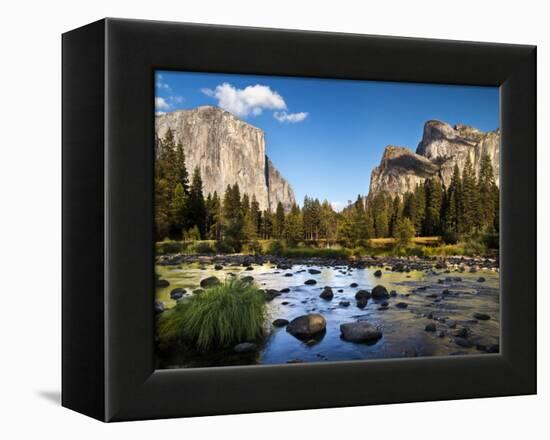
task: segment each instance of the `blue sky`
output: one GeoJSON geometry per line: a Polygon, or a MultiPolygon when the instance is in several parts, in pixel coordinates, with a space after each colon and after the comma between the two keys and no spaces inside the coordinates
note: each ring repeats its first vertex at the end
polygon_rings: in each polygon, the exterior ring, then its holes
{"type": "Polygon", "coordinates": [[[224,108],[249,123],[265,131],[267,155],[292,186],[300,205],[306,194],[321,199],[327,199],[338,209],[360,194],[368,194],[371,170],[379,164],[385,147],[390,144],[408,147],[414,151],[422,136],[423,126],[427,120],[438,119],[452,124],[463,123],[485,131],[493,130],[499,127],[499,96],[497,87],[462,86],[285,77],[156,71],[156,112],[168,112],[180,109],[188,109],[203,105],[215,105],[224,108]]]}

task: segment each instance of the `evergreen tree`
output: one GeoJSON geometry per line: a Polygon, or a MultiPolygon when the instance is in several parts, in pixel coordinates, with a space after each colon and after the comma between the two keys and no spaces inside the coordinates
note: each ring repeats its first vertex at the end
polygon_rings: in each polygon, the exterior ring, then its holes
{"type": "Polygon", "coordinates": [[[280,239],[283,237],[284,230],[285,224],[285,215],[284,208],[281,202],[278,202],[276,209],[275,217],[274,222],[274,228],[273,226],[275,238],[280,239]]]}
{"type": "Polygon", "coordinates": [[[294,246],[302,239],[303,235],[303,224],[300,209],[297,204],[293,204],[292,208],[284,220],[284,236],[290,246],[294,246]]]}
{"type": "Polygon", "coordinates": [[[446,190],[443,219],[445,231],[456,233],[460,230],[459,226],[460,218],[459,220],[461,193],[461,183],[460,172],[457,164],[455,164],[452,177],[447,192],[446,190]]]}
{"type": "Polygon", "coordinates": [[[243,237],[243,214],[241,204],[240,190],[236,182],[232,187],[228,185],[224,196],[223,206],[224,232],[223,241],[236,252],[239,252],[241,248],[243,237]]]}
{"type": "Polygon", "coordinates": [[[461,230],[460,232],[468,234],[472,233],[474,230],[478,221],[476,217],[478,214],[478,194],[475,173],[469,156],[468,154],[462,174],[462,190],[460,196],[460,218],[461,230]]]}
{"type": "Polygon", "coordinates": [[[394,237],[396,241],[396,246],[408,246],[412,241],[415,235],[415,226],[409,218],[402,218],[396,224],[394,237]]]}
{"type": "Polygon", "coordinates": [[[321,206],[320,225],[320,229],[321,235],[326,241],[328,247],[333,242],[337,240],[338,226],[337,216],[332,207],[330,203],[326,200],[324,200],[321,206]]]}
{"type": "Polygon", "coordinates": [[[415,188],[414,195],[414,217],[413,221],[415,226],[416,235],[420,236],[422,233],[425,217],[426,199],[424,185],[419,183],[415,188]]]}
{"type": "Polygon", "coordinates": [[[390,236],[395,236],[396,230],[397,230],[397,226],[402,217],[403,213],[403,205],[399,196],[396,195],[393,200],[391,210],[390,223],[389,230],[390,236]]]}
{"type": "Polygon", "coordinates": [[[435,178],[430,178],[425,180],[425,198],[426,202],[423,232],[425,236],[431,236],[438,235],[441,231],[440,217],[442,208],[443,194],[443,189],[439,180],[435,178]]]}
{"type": "Polygon", "coordinates": [[[260,233],[261,227],[261,215],[259,203],[258,203],[256,198],[253,194],[252,197],[250,204],[250,215],[251,221],[254,226],[255,235],[258,236],[262,233],[260,233]]]}
{"type": "Polygon", "coordinates": [[[496,186],[492,164],[488,154],[484,154],[481,159],[478,184],[479,207],[481,223],[481,227],[487,231],[491,231],[495,229],[495,217],[496,211],[494,206],[498,203],[497,198],[498,190],[496,186]]]}
{"type": "Polygon", "coordinates": [[[197,226],[202,239],[206,237],[206,205],[203,194],[202,185],[202,180],[199,168],[197,166],[193,173],[191,186],[188,198],[188,211],[189,227],[197,226]]]}
{"type": "Polygon", "coordinates": [[[182,233],[185,229],[185,218],[187,211],[187,197],[184,191],[182,183],[177,183],[172,196],[170,204],[170,212],[172,221],[171,226],[177,231],[175,234],[178,239],[182,237],[182,233]]]}
{"type": "Polygon", "coordinates": [[[207,238],[214,240],[221,240],[223,227],[223,219],[221,202],[218,195],[216,190],[212,196],[208,195],[206,202],[207,212],[207,238]]]}

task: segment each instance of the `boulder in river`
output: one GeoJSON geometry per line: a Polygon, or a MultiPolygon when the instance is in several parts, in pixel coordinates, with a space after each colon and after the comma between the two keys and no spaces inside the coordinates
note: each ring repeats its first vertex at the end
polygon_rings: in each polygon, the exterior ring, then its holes
{"type": "Polygon", "coordinates": [[[436,330],[436,324],[434,323],[430,323],[425,326],[425,331],[431,332],[435,332],[436,330]]]}
{"type": "Polygon", "coordinates": [[[341,337],[345,340],[351,342],[361,343],[365,343],[374,342],[378,340],[382,337],[382,332],[377,328],[373,325],[365,321],[359,321],[357,322],[347,323],[340,325],[341,337]]]}
{"type": "Polygon", "coordinates": [[[308,272],[313,275],[318,274],[322,273],[321,272],[320,270],[314,269],[308,269],[308,272]]]}
{"type": "Polygon", "coordinates": [[[220,264],[216,264],[214,267],[215,270],[223,270],[224,267],[220,264]]]}
{"type": "Polygon", "coordinates": [[[203,288],[207,288],[215,286],[221,283],[219,279],[217,277],[213,276],[201,280],[200,285],[203,288]]]}
{"type": "Polygon", "coordinates": [[[487,280],[483,277],[479,277],[477,280],[477,282],[482,283],[486,281],[487,280]]]}
{"type": "Polygon", "coordinates": [[[358,284],[354,282],[350,284],[350,287],[354,288],[358,287],[358,284]]]}
{"type": "Polygon", "coordinates": [[[350,301],[341,301],[340,300],[339,305],[343,307],[347,307],[350,306],[350,301]]]}
{"type": "Polygon", "coordinates": [[[465,348],[469,348],[473,346],[473,343],[467,339],[460,337],[455,337],[453,340],[454,343],[459,346],[465,348]]]}
{"type": "Polygon", "coordinates": [[[367,306],[368,302],[368,298],[366,297],[358,299],[356,304],[358,308],[363,309],[367,306]]]}
{"type": "Polygon", "coordinates": [[[156,282],[156,287],[163,288],[168,287],[170,283],[167,280],[163,279],[158,279],[156,282]]]}
{"type": "Polygon", "coordinates": [[[250,276],[245,276],[241,278],[242,281],[250,283],[250,282],[254,281],[254,277],[250,276]]]}
{"type": "Polygon", "coordinates": [[[287,326],[285,330],[298,339],[303,340],[308,340],[322,335],[326,330],[326,321],[322,315],[316,313],[303,315],[293,319],[287,326]]]}
{"type": "Polygon", "coordinates": [[[332,300],[334,296],[332,289],[329,287],[325,287],[321,294],[320,293],[320,298],[324,299],[325,300],[332,300]]]}
{"type": "Polygon", "coordinates": [[[289,321],[285,319],[279,318],[280,319],[275,319],[272,323],[273,326],[276,327],[286,327],[284,326],[288,325],[289,321]]]}
{"type": "Polygon", "coordinates": [[[382,276],[382,272],[381,270],[377,270],[374,272],[374,276],[376,277],[380,277],[382,276]]]}
{"type": "Polygon", "coordinates": [[[403,309],[408,307],[408,304],[404,302],[399,302],[394,305],[398,308],[399,308],[403,309]]]}
{"type": "Polygon", "coordinates": [[[369,291],[365,290],[360,290],[356,292],[355,297],[358,300],[371,298],[371,294],[369,291]]]}
{"type": "Polygon", "coordinates": [[[279,291],[282,293],[289,293],[290,291],[290,289],[288,288],[284,288],[279,291]]]}
{"type": "Polygon", "coordinates": [[[184,293],[185,293],[185,289],[181,288],[174,288],[170,293],[171,300],[172,299],[177,300],[183,297],[184,293]]]}
{"type": "Polygon", "coordinates": [[[489,320],[490,318],[490,316],[486,314],[482,313],[474,313],[473,317],[478,320],[489,320]]]}
{"type": "Polygon", "coordinates": [[[317,281],[313,279],[309,279],[305,281],[304,284],[309,285],[314,285],[318,282],[317,281]]]}
{"type": "Polygon", "coordinates": [[[371,294],[374,299],[385,299],[389,298],[389,294],[387,290],[384,286],[380,285],[376,285],[372,290],[371,294]]]}
{"type": "Polygon", "coordinates": [[[165,309],[164,306],[163,302],[159,301],[155,301],[154,306],[154,308],[155,314],[159,314],[164,312],[165,309]]]}
{"type": "Polygon", "coordinates": [[[271,301],[275,298],[281,295],[281,294],[278,290],[274,289],[266,289],[264,292],[265,300],[267,301],[271,301]]]}
{"type": "Polygon", "coordinates": [[[286,273],[285,272],[284,277],[291,277],[294,275],[291,273],[286,273]]]}
{"type": "Polygon", "coordinates": [[[244,343],[240,343],[233,347],[234,352],[239,353],[246,353],[254,351],[257,349],[257,344],[250,342],[242,342],[244,343]]]}

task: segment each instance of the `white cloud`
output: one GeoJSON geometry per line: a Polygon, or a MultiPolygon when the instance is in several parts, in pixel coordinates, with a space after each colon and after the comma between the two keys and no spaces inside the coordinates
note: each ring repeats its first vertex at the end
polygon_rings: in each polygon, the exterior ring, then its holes
{"type": "Polygon", "coordinates": [[[170,108],[170,104],[163,98],[161,97],[155,97],[155,109],[158,113],[158,111],[167,110],[170,108]]]}
{"type": "Polygon", "coordinates": [[[206,88],[200,91],[207,96],[218,99],[218,106],[240,117],[245,117],[252,113],[254,115],[260,115],[263,109],[281,110],[286,109],[286,103],[281,95],[267,86],[258,84],[253,86],[248,86],[243,89],[238,89],[227,82],[217,86],[214,90],[206,88]]]}
{"type": "Polygon", "coordinates": [[[288,113],[284,111],[282,112],[276,112],[272,115],[280,122],[284,122],[295,123],[300,122],[307,118],[308,114],[307,112],[289,113],[288,113]]]}
{"type": "Polygon", "coordinates": [[[186,100],[181,96],[171,96],[170,95],[169,100],[177,104],[183,103],[186,100]]]}

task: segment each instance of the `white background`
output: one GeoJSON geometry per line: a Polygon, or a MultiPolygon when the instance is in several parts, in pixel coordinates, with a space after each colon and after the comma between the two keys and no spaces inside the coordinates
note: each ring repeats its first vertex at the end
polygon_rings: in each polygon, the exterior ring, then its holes
{"type": "MultiPolygon", "coordinates": [[[[404,436],[408,439],[425,438],[493,438],[497,435],[524,438],[548,436],[549,351],[547,347],[549,324],[540,318],[550,303],[546,298],[548,283],[542,276],[548,261],[542,253],[550,246],[548,238],[548,197],[550,180],[541,165],[550,162],[546,125],[549,121],[548,14],[542,1],[387,1],[346,1],[316,2],[273,0],[248,2],[235,0],[159,1],[37,1],[12,0],[3,2],[1,8],[0,128],[1,256],[0,268],[3,303],[0,315],[0,437],[5,439],[22,438],[149,438],[208,438],[213,437],[278,439],[304,437],[320,439],[377,438],[404,436]],[[60,176],[61,88],[61,33],[106,16],[392,35],[533,44],[538,45],[539,207],[539,261],[539,396],[392,405],[322,410],[124,423],[106,425],[60,407],[60,257],[61,180],[60,176]]],[[[365,377],[364,381],[376,381],[377,377],[365,377]]]]}

